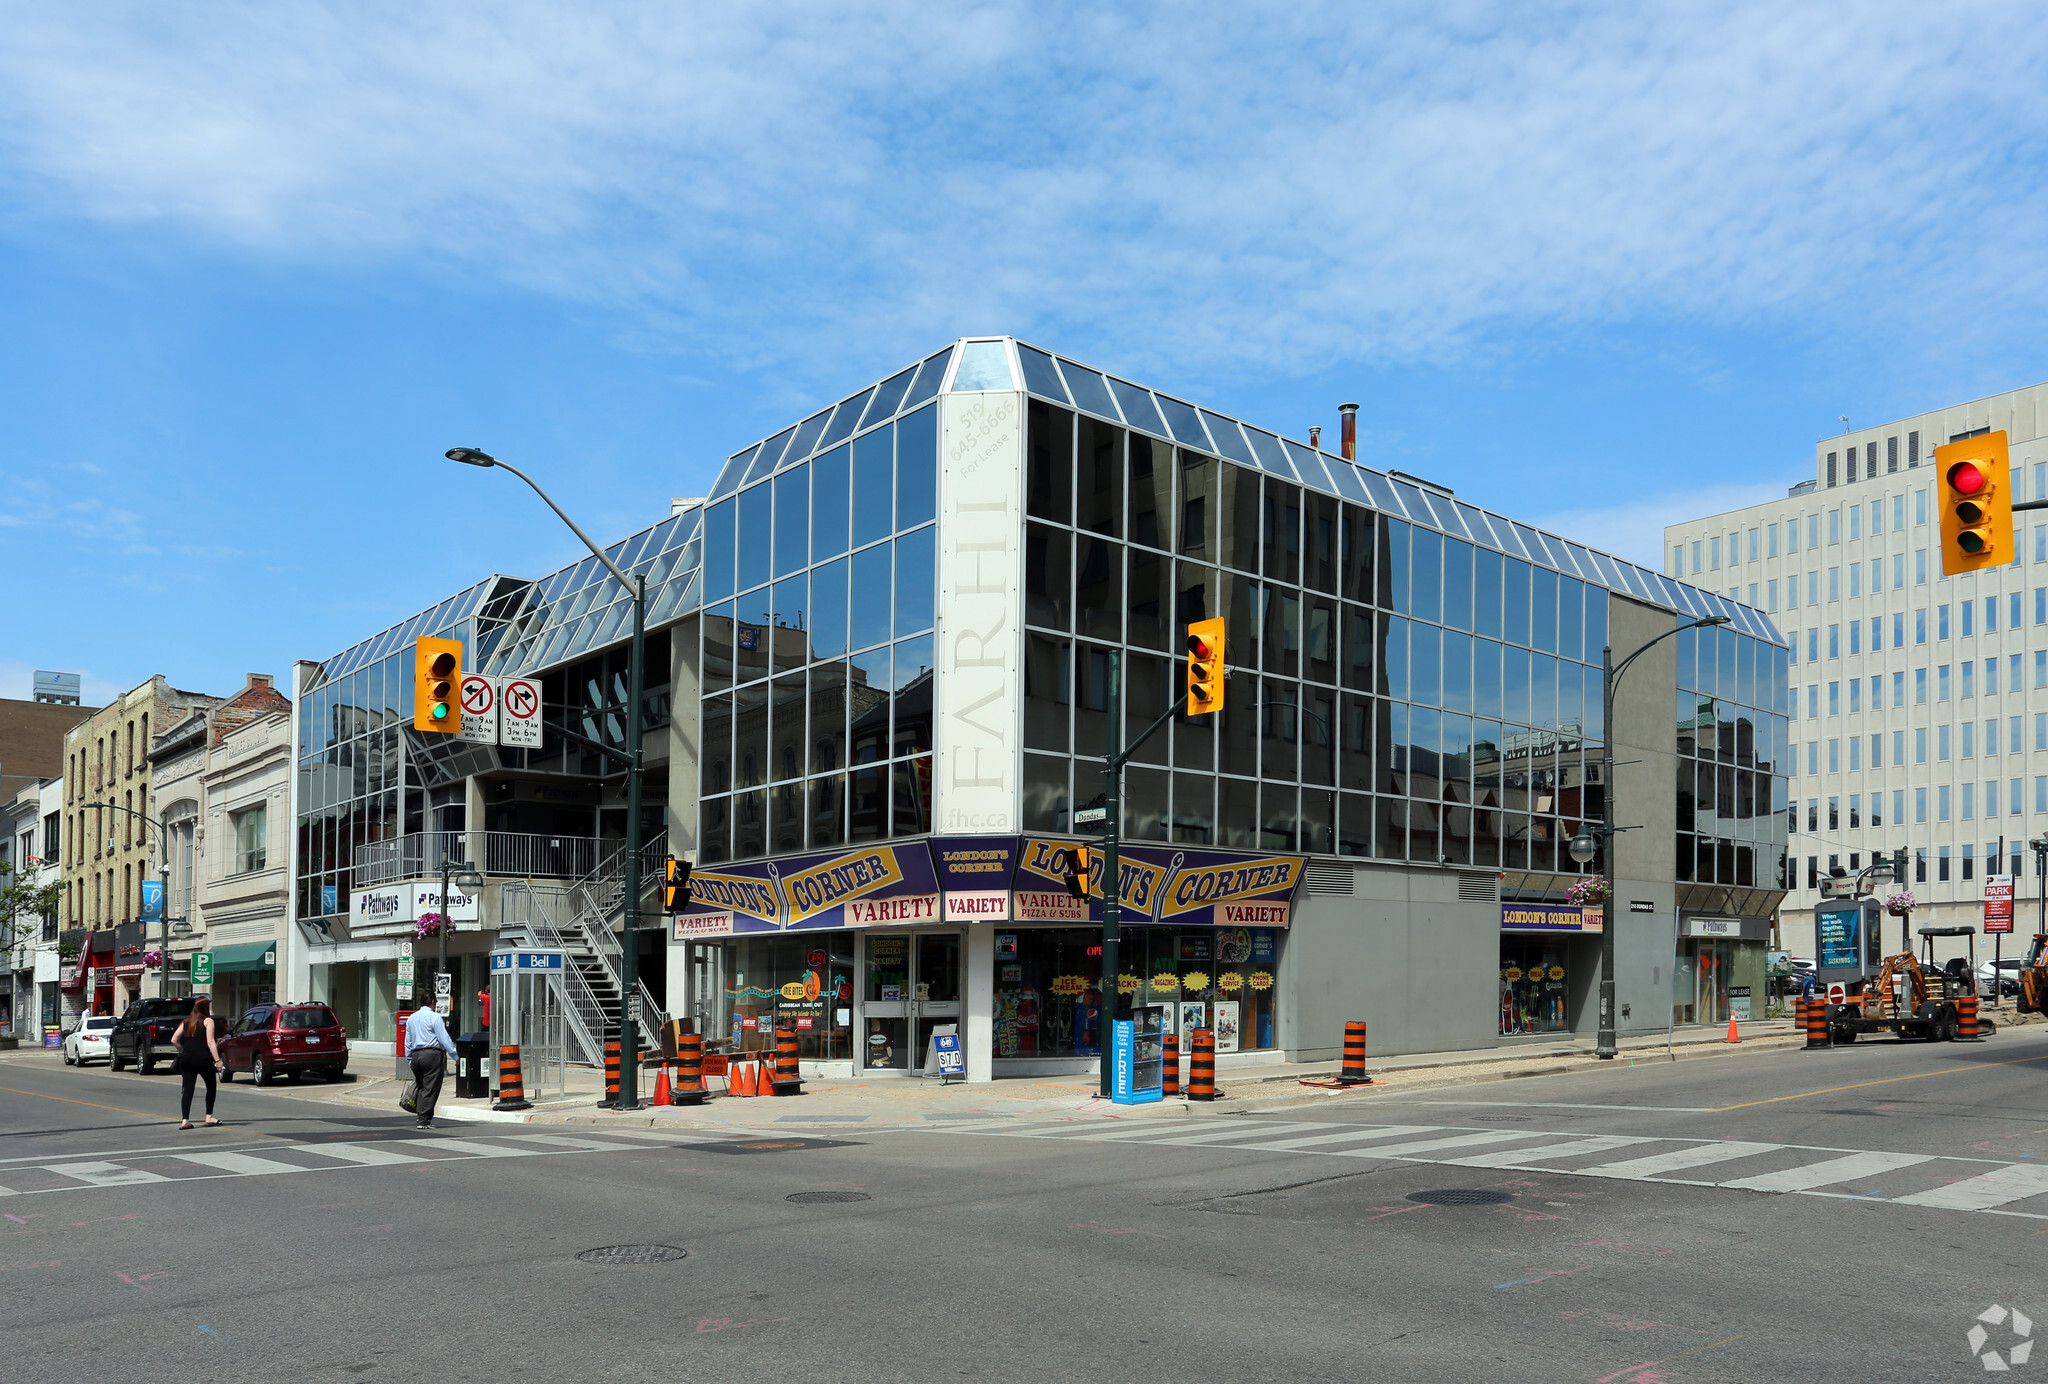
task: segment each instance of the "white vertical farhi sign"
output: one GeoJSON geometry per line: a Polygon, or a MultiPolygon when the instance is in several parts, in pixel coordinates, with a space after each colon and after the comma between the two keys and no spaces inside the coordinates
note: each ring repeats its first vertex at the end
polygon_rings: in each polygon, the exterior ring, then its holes
{"type": "Polygon", "coordinates": [[[943,395],[941,402],[940,565],[936,798],[936,826],[944,832],[994,832],[1016,830],[1019,763],[1017,740],[1020,682],[1020,500],[1023,457],[1023,395],[1012,390],[943,395]]]}

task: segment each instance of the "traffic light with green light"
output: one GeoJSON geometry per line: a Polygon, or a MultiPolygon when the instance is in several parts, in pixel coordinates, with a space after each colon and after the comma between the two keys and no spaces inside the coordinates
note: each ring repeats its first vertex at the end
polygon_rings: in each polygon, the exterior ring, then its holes
{"type": "Polygon", "coordinates": [[[461,730],[460,688],[462,679],[462,643],[457,640],[419,636],[416,640],[415,661],[415,697],[414,728],[422,731],[452,733],[461,730]]]}

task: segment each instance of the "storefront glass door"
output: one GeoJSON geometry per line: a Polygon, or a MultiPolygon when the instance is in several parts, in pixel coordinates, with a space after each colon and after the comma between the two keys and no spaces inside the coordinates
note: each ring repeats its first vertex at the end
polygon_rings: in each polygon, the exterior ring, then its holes
{"type": "Polygon", "coordinates": [[[869,934],[863,987],[864,1029],[861,1064],[869,1070],[921,1071],[934,1026],[961,1024],[963,1011],[961,1000],[963,937],[958,931],[869,934]]]}

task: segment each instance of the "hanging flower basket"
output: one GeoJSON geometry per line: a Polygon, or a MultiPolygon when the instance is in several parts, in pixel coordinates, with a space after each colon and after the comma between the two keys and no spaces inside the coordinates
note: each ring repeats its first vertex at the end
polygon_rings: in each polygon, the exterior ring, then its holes
{"type": "Polygon", "coordinates": [[[1610,896],[1605,879],[1600,877],[1589,877],[1580,880],[1566,891],[1567,903],[1579,907],[1589,907],[1603,905],[1610,896]]]}
{"type": "Polygon", "coordinates": [[[164,961],[164,954],[161,950],[153,949],[144,953],[142,960],[145,967],[152,969],[161,967],[164,961]]]}
{"type": "Polygon", "coordinates": [[[1899,891],[1887,897],[1886,902],[1887,911],[1893,916],[1903,917],[1908,916],[1917,905],[1917,900],[1911,892],[1899,891]]]}
{"type": "Polygon", "coordinates": [[[421,914],[416,924],[416,938],[432,937],[440,933],[444,921],[442,915],[436,912],[429,911],[421,914]]]}

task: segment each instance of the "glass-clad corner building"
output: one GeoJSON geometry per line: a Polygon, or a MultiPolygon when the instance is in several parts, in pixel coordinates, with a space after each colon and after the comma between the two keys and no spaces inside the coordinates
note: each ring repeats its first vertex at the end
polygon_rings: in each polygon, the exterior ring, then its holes
{"type": "MultiPolygon", "coordinates": [[[[1784,886],[1785,647],[1759,612],[1473,505],[1426,481],[1370,468],[1007,338],[964,340],[731,456],[705,501],[618,545],[618,560],[647,571],[659,656],[643,718],[665,791],[665,847],[697,861],[692,906],[668,925],[649,1002],[694,1024],[714,1051],[764,1049],[784,1021],[820,1070],[902,1075],[922,1066],[934,1028],[957,1025],[975,1078],[1091,1065],[1116,997],[1162,1007],[1175,1028],[1213,1027],[1228,1061],[1333,1054],[1345,1019],[1367,1019],[1378,1051],[1466,1048],[1591,1025],[1600,914],[1564,904],[1578,869],[1562,848],[1609,801],[1598,758],[1610,734],[1619,749],[1620,844],[1620,983],[1634,1026],[1714,1021],[1763,998],[1761,949],[1784,886]],[[1225,709],[1175,719],[1140,750],[1124,781],[1123,975],[1102,975],[1098,903],[1065,895],[1065,846],[1098,833],[1113,661],[1120,667],[1125,737],[1135,736],[1179,695],[1183,625],[1217,615],[1228,622],[1225,709]],[[1619,686],[1612,728],[1602,721],[1601,659],[1710,613],[1732,623],[1663,640],[1619,686]]],[[[415,836],[439,830],[587,838],[594,870],[614,853],[619,783],[608,761],[550,738],[541,751],[421,745],[408,729],[410,635],[452,631],[489,673],[538,675],[572,728],[615,743],[623,738],[624,607],[593,561],[535,582],[498,577],[308,673],[302,708],[300,906],[361,947],[351,906],[370,873],[412,875],[415,836]]],[[[478,901],[478,946],[531,925],[537,885],[532,870],[478,901]]]]}

